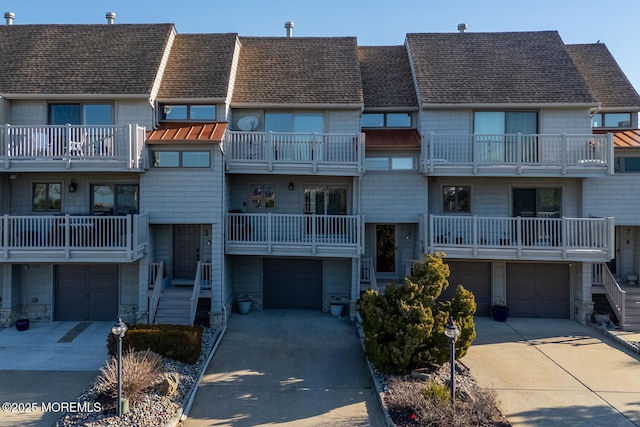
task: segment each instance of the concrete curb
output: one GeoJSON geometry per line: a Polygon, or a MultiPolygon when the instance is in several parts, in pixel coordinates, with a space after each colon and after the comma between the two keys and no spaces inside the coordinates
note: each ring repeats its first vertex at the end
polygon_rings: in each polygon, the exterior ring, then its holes
{"type": "Polygon", "coordinates": [[[607,339],[609,339],[615,343],[621,346],[625,349],[637,355],[640,355],[640,348],[619,337],[619,336],[612,332],[595,323],[585,323],[589,326],[598,332],[602,336],[607,339]]]}
{"type": "Polygon", "coordinates": [[[366,356],[365,350],[364,339],[364,334],[363,330],[362,325],[357,322],[354,322],[359,339],[361,344],[362,350],[362,356],[367,365],[369,375],[374,385],[376,391],[377,399],[376,399],[380,409],[383,413],[386,424],[389,427],[395,427],[395,425],[391,419],[388,412],[387,408],[384,402],[384,391],[382,386],[378,380],[374,370],[373,366],[366,356]]]}

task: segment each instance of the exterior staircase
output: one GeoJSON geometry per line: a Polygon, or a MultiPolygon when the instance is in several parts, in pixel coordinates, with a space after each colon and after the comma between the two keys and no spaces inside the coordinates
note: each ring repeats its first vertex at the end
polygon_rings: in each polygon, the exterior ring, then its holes
{"type": "Polygon", "coordinates": [[[193,291],[193,286],[171,286],[161,291],[154,321],[155,324],[174,324],[191,325],[190,316],[190,310],[191,298],[193,291]]]}
{"type": "Polygon", "coordinates": [[[636,286],[633,287],[625,285],[624,290],[626,294],[625,303],[625,321],[621,328],[625,331],[634,332],[640,332],[640,287],[636,286]]]}

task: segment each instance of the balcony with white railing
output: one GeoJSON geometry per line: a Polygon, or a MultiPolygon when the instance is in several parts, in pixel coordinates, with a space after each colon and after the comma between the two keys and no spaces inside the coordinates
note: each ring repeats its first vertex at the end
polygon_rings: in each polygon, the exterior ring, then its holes
{"type": "Polygon", "coordinates": [[[25,171],[61,171],[71,168],[75,171],[138,171],[144,167],[143,149],[145,140],[145,128],[135,125],[111,126],[88,126],[74,125],[52,126],[21,126],[8,124],[0,126],[0,168],[18,172],[25,171]]]}
{"type": "Polygon", "coordinates": [[[360,133],[297,133],[228,131],[225,138],[224,145],[227,172],[233,173],[311,174],[342,176],[356,176],[362,173],[364,149],[364,141],[360,133]]]}
{"type": "Polygon", "coordinates": [[[580,135],[558,134],[539,134],[533,135],[517,134],[495,135],[444,135],[431,133],[423,142],[423,170],[426,175],[443,176],[558,176],[589,177],[613,174],[613,142],[611,134],[590,134],[580,135]]]}
{"type": "Polygon", "coordinates": [[[67,215],[25,216],[5,215],[0,218],[0,262],[20,263],[35,262],[53,262],[57,263],[72,262],[119,262],[126,263],[136,261],[142,257],[148,242],[148,218],[146,214],[115,216],[67,215]]]}
{"type": "Polygon", "coordinates": [[[606,262],[613,258],[613,249],[614,223],[613,218],[544,218],[510,217],[456,216],[446,216],[428,215],[428,229],[425,239],[428,253],[445,252],[448,258],[460,258],[530,260],[606,262]]]}
{"type": "Polygon", "coordinates": [[[358,257],[361,252],[362,221],[359,215],[324,215],[229,213],[226,221],[225,246],[227,254],[250,255],[310,256],[339,257],[358,257]]]}

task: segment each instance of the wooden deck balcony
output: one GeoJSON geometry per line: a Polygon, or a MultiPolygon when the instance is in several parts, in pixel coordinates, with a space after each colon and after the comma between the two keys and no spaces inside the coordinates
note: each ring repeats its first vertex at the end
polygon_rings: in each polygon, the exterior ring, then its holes
{"type": "Polygon", "coordinates": [[[546,260],[551,261],[566,260],[573,261],[606,262],[614,257],[614,218],[541,218],[462,216],[443,216],[429,215],[425,241],[428,242],[427,253],[444,252],[450,258],[504,259],[519,260],[546,260]]]}
{"type": "Polygon", "coordinates": [[[329,175],[336,176],[359,176],[362,172],[364,149],[364,140],[360,133],[295,133],[227,131],[224,143],[224,150],[226,158],[226,168],[229,173],[299,174],[329,175]]]}
{"type": "Polygon", "coordinates": [[[148,218],[147,214],[119,216],[77,216],[66,215],[30,216],[3,215],[0,219],[0,262],[20,263],[37,262],[53,262],[57,263],[72,262],[115,262],[128,263],[141,259],[148,243],[148,218]]]}
{"type": "Polygon", "coordinates": [[[226,220],[225,249],[227,254],[250,255],[314,256],[333,257],[358,257],[361,252],[363,229],[363,223],[359,215],[318,215],[229,213],[226,220]]]}
{"type": "Polygon", "coordinates": [[[532,135],[516,134],[494,135],[442,135],[431,133],[423,143],[423,171],[426,175],[441,176],[526,176],[553,177],[558,176],[589,177],[613,174],[613,141],[612,134],[594,134],[576,135],[562,134],[532,135]]]}
{"type": "Polygon", "coordinates": [[[113,126],[78,126],[74,125],[56,126],[20,126],[7,124],[0,127],[0,167],[16,172],[31,171],[63,171],[71,168],[75,171],[140,171],[144,166],[143,148],[145,141],[145,128],[135,125],[113,126]]]}

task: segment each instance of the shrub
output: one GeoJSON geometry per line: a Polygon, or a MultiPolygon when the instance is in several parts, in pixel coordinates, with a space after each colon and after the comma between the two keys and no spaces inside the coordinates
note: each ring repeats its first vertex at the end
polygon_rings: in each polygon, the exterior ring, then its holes
{"type": "Polygon", "coordinates": [[[360,310],[365,338],[365,350],[372,363],[383,372],[393,374],[404,373],[422,365],[429,363],[441,365],[449,360],[449,343],[444,333],[449,317],[453,318],[461,332],[456,345],[457,358],[465,355],[475,336],[473,318],[476,308],[474,295],[459,285],[456,294],[452,300],[447,302],[437,302],[438,298],[448,285],[449,269],[439,254],[429,255],[426,263],[416,263],[411,276],[406,278],[401,286],[388,284],[383,295],[371,289],[364,293],[360,301],[360,310]]]}
{"type": "MultiPolygon", "coordinates": [[[[153,324],[137,324],[130,327],[124,337],[122,344],[124,349],[132,349],[136,351],[150,350],[163,356],[182,362],[191,364],[196,363],[199,358],[201,353],[202,337],[203,328],[199,326],[175,325],[153,324]]],[[[113,334],[109,334],[107,342],[107,347],[108,351],[111,356],[115,355],[117,350],[117,339],[113,334]]]]}
{"type": "Polygon", "coordinates": [[[428,399],[437,401],[442,402],[449,402],[451,398],[451,391],[449,387],[441,383],[435,382],[428,382],[424,387],[422,391],[422,395],[428,399]]]}
{"type": "MultiPolygon", "coordinates": [[[[130,351],[124,353],[122,359],[122,395],[134,401],[146,389],[155,384],[159,376],[162,358],[157,354],[148,350],[142,351],[130,351]]],[[[117,397],[118,387],[118,364],[116,356],[112,358],[104,367],[100,368],[100,374],[96,380],[95,388],[98,393],[111,398],[117,397]]]]}

